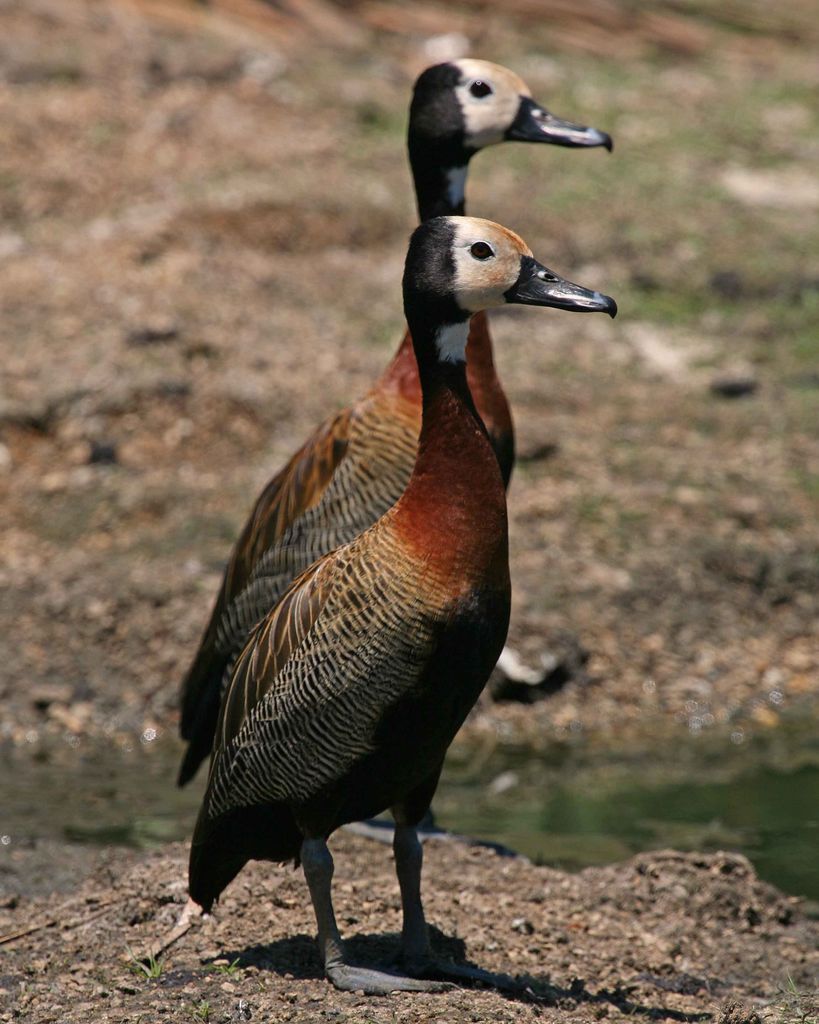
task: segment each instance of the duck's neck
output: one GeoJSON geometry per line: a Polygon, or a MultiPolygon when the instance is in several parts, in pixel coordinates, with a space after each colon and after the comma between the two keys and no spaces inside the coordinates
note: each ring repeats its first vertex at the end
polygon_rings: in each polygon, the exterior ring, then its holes
{"type": "MultiPolygon", "coordinates": [[[[472,316],[466,349],[467,362],[466,379],[476,408],[490,435],[506,482],[511,474],[513,458],[513,427],[509,405],[495,368],[487,315],[482,311],[472,316]]],[[[421,387],[411,333],[406,331],[397,351],[376,386],[378,391],[398,394],[420,408],[421,402],[421,387]]]]}
{"type": "MultiPolygon", "coordinates": [[[[450,146],[443,156],[439,146],[433,147],[424,144],[424,140],[414,133],[411,126],[408,141],[408,146],[420,221],[423,222],[436,216],[463,215],[465,208],[464,190],[470,153],[459,146],[450,146]]],[[[398,392],[410,400],[421,404],[421,389],[411,333],[407,330],[395,355],[379,381],[379,389],[398,392]]],[[[483,347],[489,346],[488,360],[493,374],[491,344],[487,334],[483,347]]],[[[478,362],[485,366],[485,357],[478,362]]]]}
{"type": "Polygon", "coordinates": [[[408,137],[408,147],[419,216],[421,222],[437,216],[463,216],[465,211],[465,186],[469,162],[475,151],[467,149],[456,140],[448,144],[439,140],[433,145],[416,134],[411,127],[408,137]]]}
{"type": "Polygon", "coordinates": [[[488,573],[503,578],[506,568],[506,510],[504,486],[495,455],[467,384],[465,352],[469,328],[467,320],[460,324],[432,325],[414,320],[410,324],[422,393],[422,423],[416,461],[410,481],[395,510],[407,541],[425,548],[434,547],[439,563],[475,579],[488,573]]]}
{"type": "Polygon", "coordinates": [[[376,385],[378,391],[398,394],[420,407],[421,403],[421,388],[417,363],[409,330],[407,330],[396,352],[376,385]]]}
{"type": "MultiPolygon", "coordinates": [[[[409,151],[419,215],[421,222],[436,216],[463,215],[465,211],[465,185],[469,161],[474,152],[454,143],[442,155],[441,146],[435,146],[433,159],[428,155],[434,151],[410,131],[409,151]]],[[[472,319],[467,349],[468,381],[480,414],[492,432],[506,433],[511,430],[511,421],[505,397],[496,374],[486,312],[479,312],[472,319]]],[[[397,391],[412,401],[420,402],[421,392],[411,334],[408,330],[379,382],[379,388],[397,391]]]]}
{"type": "MultiPolygon", "coordinates": [[[[465,211],[465,185],[469,161],[475,152],[455,143],[447,147],[425,145],[410,129],[409,151],[420,220],[424,221],[434,216],[463,215],[465,211]]],[[[508,403],[495,369],[487,316],[485,312],[480,312],[472,318],[466,352],[468,385],[480,416],[490,433],[497,448],[496,453],[501,462],[504,477],[508,482],[513,460],[513,427],[508,403]]],[[[408,330],[377,385],[377,390],[399,394],[412,403],[421,406],[421,387],[412,336],[408,330]]]]}

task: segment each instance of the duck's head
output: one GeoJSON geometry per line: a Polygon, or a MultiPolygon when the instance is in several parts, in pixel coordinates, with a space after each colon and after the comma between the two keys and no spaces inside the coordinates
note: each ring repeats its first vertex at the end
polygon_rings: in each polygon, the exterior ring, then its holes
{"type": "Polygon", "coordinates": [[[435,338],[439,358],[449,361],[463,361],[470,316],[479,311],[508,304],[548,306],[575,312],[606,312],[613,318],[617,312],[616,303],[611,297],[573,283],[559,276],[536,260],[527,244],[514,232],[491,221],[468,217],[435,217],[423,223],[412,235],[406,261],[403,285],[406,314],[415,335],[417,330],[435,338]]]}
{"type": "Polygon", "coordinates": [[[525,82],[511,70],[487,61],[465,58],[430,67],[421,74],[415,84],[408,131],[411,158],[432,161],[445,168],[465,167],[470,157],[484,147],[506,141],[538,142],[573,147],[613,149],[611,137],[604,132],[557,118],[534,100],[525,82]]]}

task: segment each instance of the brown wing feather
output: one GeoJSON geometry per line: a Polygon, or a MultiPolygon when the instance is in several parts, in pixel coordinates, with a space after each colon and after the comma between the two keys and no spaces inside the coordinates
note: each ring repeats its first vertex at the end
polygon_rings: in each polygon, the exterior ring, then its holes
{"type": "Polygon", "coordinates": [[[179,785],[183,784],[193,776],[199,764],[209,753],[218,710],[222,680],[233,653],[222,650],[218,642],[219,626],[229,606],[247,584],[257,562],[267,550],[277,542],[298,516],[315,506],[320,500],[347,451],[353,412],[348,408],[323,425],[264,489],[232,552],[207,626],[195,658],[182,684],[180,734],[191,743],[180,770],[179,785]]]}
{"type": "MultiPolygon", "coordinates": [[[[449,617],[453,599],[446,589],[398,545],[382,519],[358,538],[321,559],[296,580],[250,636],[236,663],[222,701],[205,804],[210,822],[237,807],[273,801],[305,801],[342,776],[377,747],[380,725],[392,715],[396,704],[418,692],[437,638],[449,617]]],[[[407,772],[415,772],[415,761],[410,757],[407,772]]]]}
{"type": "Polygon", "coordinates": [[[323,568],[327,559],[323,559],[308,570],[294,582],[273,610],[254,632],[236,662],[228,688],[224,696],[216,736],[216,743],[224,748],[237,733],[255,705],[261,701],[280,671],[311,630],[326,600],[327,589],[323,584],[323,568]]]}
{"type": "Polygon", "coordinates": [[[305,445],[293,456],[288,464],[267,486],[260,496],[231,556],[225,575],[223,590],[220,594],[226,604],[246,586],[254,567],[264,552],[278,540],[297,517],[318,503],[347,451],[352,411],[347,409],[321,427],[305,445]]]}

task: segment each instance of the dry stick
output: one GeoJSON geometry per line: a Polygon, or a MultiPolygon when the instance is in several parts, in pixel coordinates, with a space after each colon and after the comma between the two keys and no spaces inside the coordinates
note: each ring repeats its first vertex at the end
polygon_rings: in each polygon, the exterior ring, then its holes
{"type": "MultiPolygon", "coordinates": [[[[59,919],[55,917],[28,927],[17,932],[10,933],[0,936],[0,945],[6,944],[15,940],[21,938],[45,928],[51,927],[58,923],[59,919]]],[[[57,907],[54,913],[59,914],[77,902],[77,897],[72,897],[65,901],[57,907]]]]}
{"type": "Polygon", "coordinates": [[[201,919],[204,915],[201,907],[189,898],[173,928],[155,945],[149,950],[148,957],[156,960],[192,928],[196,920],[201,919]]]}
{"type": "MultiPolygon", "coordinates": [[[[53,927],[60,924],[60,917],[52,917],[27,928],[0,936],[0,945],[4,945],[40,931],[53,927]]],[[[119,901],[109,900],[96,906],[93,913],[89,916],[74,919],[63,924],[62,929],[66,930],[89,923],[106,913],[109,908],[119,901]]],[[[58,911],[64,909],[75,900],[71,900],[59,907],[58,911]]]]}

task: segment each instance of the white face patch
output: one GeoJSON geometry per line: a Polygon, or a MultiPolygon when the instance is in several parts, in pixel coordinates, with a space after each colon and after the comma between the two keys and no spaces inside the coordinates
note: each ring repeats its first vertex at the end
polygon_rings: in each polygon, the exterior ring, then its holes
{"type": "Polygon", "coordinates": [[[436,334],[435,342],[439,357],[443,361],[455,363],[466,361],[465,351],[469,330],[469,320],[462,323],[451,324],[441,327],[436,334]]]}
{"type": "Polygon", "coordinates": [[[450,218],[455,228],[452,252],[454,267],[454,297],[460,308],[471,313],[506,304],[505,293],[514,286],[519,277],[521,256],[525,255],[532,256],[528,247],[515,233],[483,218],[450,218]],[[488,258],[477,258],[470,250],[479,241],[490,246],[494,254],[488,258]]]}
{"type": "Polygon", "coordinates": [[[448,169],[446,173],[447,179],[447,198],[452,207],[456,207],[463,203],[465,199],[465,185],[468,168],[465,166],[448,169]]]}
{"type": "Polygon", "coordinates": [[[469,147],[477,149],[503,141],[506,131],[511,127],[518,113],[521,97],[530,95],[529,89],[519,77],[509,70],[493,63],[471,59],[465,59],[454,62],[463,75],[463,82],[454,89],[463,114],[465,129],[465,142],[469,147]],[[471,87],[477,80],[492,88],[492,92],[482,96],[472,95],[471,87]]]}

